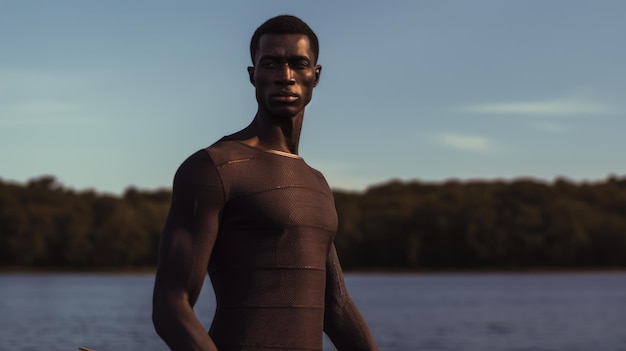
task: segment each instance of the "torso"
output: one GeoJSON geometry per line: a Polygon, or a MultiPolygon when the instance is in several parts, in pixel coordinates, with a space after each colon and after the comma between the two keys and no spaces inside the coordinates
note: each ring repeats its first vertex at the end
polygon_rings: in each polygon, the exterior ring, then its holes
{"type": "Polygon", "coordinates": [[[221,217],[219,233],[209,262],[209,272],[216,296],[217,308],[210,333],[219,350],[322,350],[322,344],[326,259],[338,225],[332,193],[322,175],[310,167],[300,158],[293,155],[255,148],[236,141],[221,141],[206,149],[221,179],[226,201],[221,217]]]}

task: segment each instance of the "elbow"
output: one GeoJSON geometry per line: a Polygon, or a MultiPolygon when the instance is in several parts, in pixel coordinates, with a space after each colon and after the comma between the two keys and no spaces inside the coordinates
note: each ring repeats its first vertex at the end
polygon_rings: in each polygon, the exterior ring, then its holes
{"type": "Polygon", "coordinates": [[[345,312],[345,309],[349,307],[352,302],[348,294],[327,293],[325,297],[325,309],[333,315],[341,314],[345,312]]]}
{"type": "Polygon", "coordinates": [[[327,294],[325,301],[325,308],[324,319],[325,331],[332,333],[333,331],[337,332],[343,329],[348,321],[358,312],[350,296],[346,294],[327,294]]]}
{"type": "Polygon", "coordinates": [[[333,299],[327,299],[325,305],[324,322],[324,326],[325,332],[329,333],[333,333],[337,329],[339,325],[341,325],[340,321],[344,314],[344,310],[341,305],[337,300],[333,299]]]}
{"type": "Polygon", "coordinates": [[[166,329],[165,322],[168,319],[164,317],[164,313],[162,307],[158,306],[157,307],[157,303],[153,304],[152,315],[152,323],[154,328],[156,332],[159,336],[163,337],[163,334],[166,329]]]}
{"type": "Polygon", "coordinates": [[[153,299],[152,314],[152,320],[153,326],[158,335],[163,338],[169,329],[169,324],[172,320],[172,314],[169,307],[167,306],[171,306],[165,299],[161,297],[156,293],[153,299]]]}
{"type": "Polygon", "coordinates": [[[189,316],[189,313],[193,313],[193,311],[188,303],[184,294],[177,294],[169,292],[164,292],[156,291],[153,297],[152,316],[153,326],[158,335],[165,340],[170,339],[171,336],[177,333],[176,331],[189,316]]]}

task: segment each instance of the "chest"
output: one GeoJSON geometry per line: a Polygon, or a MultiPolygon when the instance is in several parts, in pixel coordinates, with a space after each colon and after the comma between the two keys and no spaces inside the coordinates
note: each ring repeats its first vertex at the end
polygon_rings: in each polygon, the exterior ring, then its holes
{"type": "Polygon", "coordinates": [[[220,169],[227,200],[222,217],[222,225],[231,228],[285,228],[303,226],[314,227],[335,233],[337,225],[337,218],[332,193],[323,177],[300,159],[292,159],[274,155],[269,155],[274,157],[244,159],[228,164],[220,169]]]}

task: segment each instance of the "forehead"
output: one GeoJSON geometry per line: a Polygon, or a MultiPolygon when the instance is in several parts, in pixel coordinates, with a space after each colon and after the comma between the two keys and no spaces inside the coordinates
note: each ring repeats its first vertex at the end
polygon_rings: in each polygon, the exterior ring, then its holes
{"type": "Polygon", "coordinates": [[[310,44],[309,38],[305,35],[301,34],[264,34],[259,39],[259,45],[255,57],[255,61],[264,56],[279,57],[286,57],[284,58],[295,56],[307,57],[312,60],[314,59],[310,44]]]}

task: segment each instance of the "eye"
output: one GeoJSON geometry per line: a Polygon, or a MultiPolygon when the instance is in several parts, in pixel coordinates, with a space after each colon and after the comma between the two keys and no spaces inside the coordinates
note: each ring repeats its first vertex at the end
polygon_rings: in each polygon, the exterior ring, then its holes
{"type": "Polygon", "coordinates": [[[289,64],[292,68],[297,69],[302,69],[306,68],[310,66],[310,62],[306,60],[295,60],[289,63],[289,64]]]}
{"type": "Polygon", "coordinates": [[[270,60],[266,61],[262,61],[260,64],[261,67],[267,69],[275,69],[278,67],[278,63],[274,61],[269,61],[270,60]]]}

